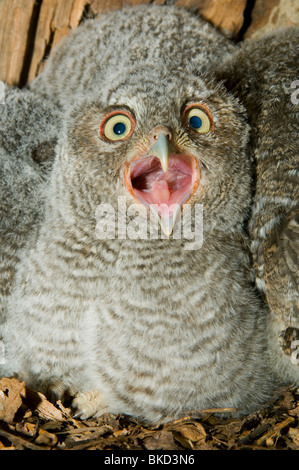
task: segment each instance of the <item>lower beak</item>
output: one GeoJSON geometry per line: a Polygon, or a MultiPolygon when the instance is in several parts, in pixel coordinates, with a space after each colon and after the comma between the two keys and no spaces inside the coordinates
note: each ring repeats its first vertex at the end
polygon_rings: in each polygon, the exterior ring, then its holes
{"type": "Polygon", "coordinates": [[[172,234],[174,226],[181,209],[180,205],[175,205],[175,207],[171,208],[168,207],[167,204],[163,204],[158,208],[160,209],[158,212],[154,206],[150,206],[150,209],[153,214],[158,220],[160,224],[161,229],[166,236],[168,237],[172,234]]]}

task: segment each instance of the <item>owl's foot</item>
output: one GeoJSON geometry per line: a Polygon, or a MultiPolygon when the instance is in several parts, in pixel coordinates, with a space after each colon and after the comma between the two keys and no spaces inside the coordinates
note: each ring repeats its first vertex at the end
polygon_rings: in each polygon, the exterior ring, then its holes
{"type": "Polygon", "coordinates": [[[103,397],[101,393],[97,390],[91,390],[90,392],[84,393],[78,393],[72,402],[72,407],[75,411],[74,418],[87,419],[91,417],[95,417],[99,416],[107,411],[107,409],[103,402],[103,397]]]}

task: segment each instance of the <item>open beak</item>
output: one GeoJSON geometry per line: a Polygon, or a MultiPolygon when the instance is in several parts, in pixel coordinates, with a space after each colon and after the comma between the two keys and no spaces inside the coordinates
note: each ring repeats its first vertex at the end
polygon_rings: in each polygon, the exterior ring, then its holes
{"type": "Polygon", "coordinates": [[[174,146],[171,140],[167,135],[165,131],[156,132],[155,141],[150,146],[147,154],[137,159],[133,159],[126,169],[125,176],[125,182],[128,190],[138,201],[147,207],[149,207],[151,211],[158,219],[162,230],[167,237],[171,235],[182,206],[189,198],[197,188],[199,175],[196,159],[192,155],[179,153],[174,146]]]}

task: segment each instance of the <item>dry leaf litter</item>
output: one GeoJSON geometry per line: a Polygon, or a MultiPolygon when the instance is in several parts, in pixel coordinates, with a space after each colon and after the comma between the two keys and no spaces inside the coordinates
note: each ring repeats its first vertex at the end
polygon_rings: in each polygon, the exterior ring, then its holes
{"type": "Polygon", "coordinates": [[[85,420],[74,419],[71,408],[58,401],[55,406],[47,400],[44,395],[28,388],[25,383],[13,378],[1,378],[0,383],[0,450],[120,450],[237,450],[241,449],[260,450],[299,450],[299,388],[286,388],[279,391],[275,400],[267,407],[249,416],[238,418],[232,418],[230,410],[221,410],[228,416],[224,418],[218,417],[217,410],[201,410],[179,419],[162,424],[146,425],[126,415],[115,415],[107,413],[98,418],[85,420]]]}

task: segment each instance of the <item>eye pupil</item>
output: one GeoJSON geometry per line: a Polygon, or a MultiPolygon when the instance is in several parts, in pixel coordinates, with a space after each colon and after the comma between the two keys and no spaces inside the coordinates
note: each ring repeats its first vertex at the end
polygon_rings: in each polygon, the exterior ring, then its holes
{"type": "Polygon", "coordinates": [[[112,142],[122,141],[131,137],[135,127],[135,121],[131,114],[125,111],[120,110],[112,112],[105,116],[100,125],[100,136],[107,141],[112,142]]]}
{"type": "Polygon", "coordinates": [[[120,122],[118,123],[116,123],[113,128],[113,132],[117,135],[121,135],[125,133],[126,129],[126,125],[124,123],[120,122]]]}
{"type": "Polygon", "coordinates": [[[200,117],[196,116],[192,116],[189,121],[190,126],[195,129],[198,129],[202,126],[203,122],[202,124],[202,119],[200,117]]]}

